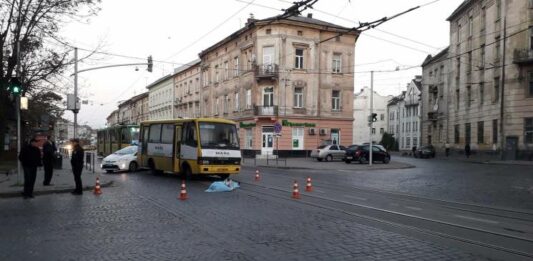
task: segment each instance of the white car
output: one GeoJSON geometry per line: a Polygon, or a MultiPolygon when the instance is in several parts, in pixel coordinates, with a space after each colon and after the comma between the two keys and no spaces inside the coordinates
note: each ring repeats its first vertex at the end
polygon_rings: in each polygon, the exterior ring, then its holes
{"type": "Polygon", "coordinates": [[[102,170],[104,170],[109,173],[116,171],[127,171],[134,172],[138,169],[137,158],[138,146],[129,146],[119,150],[112,154],[104,158],[100,166],[102,170]]]}

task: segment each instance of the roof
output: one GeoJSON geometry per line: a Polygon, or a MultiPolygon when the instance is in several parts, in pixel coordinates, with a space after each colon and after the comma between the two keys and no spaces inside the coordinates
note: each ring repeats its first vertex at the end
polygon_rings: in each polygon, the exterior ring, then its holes
{"type": "MultiPolygon", "coordinates": [[[[312,18],[305,16],[292,16],[285,18],[279,18],[279,16],[275,16],[259,20],[250,19],[246,26],[236,31],[225,38],[204,50],[200,52],[199,56],[202,57],[205,53],[209,52],[226,43],[232,40],[239,35],[248,30],[254,27],[266,24],[275,22],[279,23],[288,22],[297,22],[309,25],[322,26],[333,31],[347,31],[352,28],[349,28],[323,21],[318,19],[312,18]]],[[[351,31],[350,34],[359,34],[359,32],[355,31],[351,31]]]]}
{"type": "Polygon", "coordinates": [[[194,66],[199,64],[201,61],[201,59],[195,59],[195,60],[183,65],[179,67],[174,70],[174,74],[177,74],[182,72],[194,66]]]}
{"type": "Polygon", "coordinates": [[[162,77],[150,84],[145,88],[150,89],[163,82],[167,80],[172,78],[175,74],[170,74],[162,77]]]}
{"type": "Polygon", "coordinates": [[[430,64],[440,60],[443,58],[447,58],[448,53],[449,49],[449,46],[447,47],[434,56],[428,55],[422,64],[422,67],[430,64]]]}
{"type": "Polygon", "coordinates": [[[150,120],[141,122],[141,124],[158,123],[175,123],[179,122],[195,120],[201,122],[212,122],[219,123],[236,124],[236,122],[235,121],[219,118],[178,118],[176,119],[170,119],[154,120],[150,120]]]}
{"type": "Polygon", "coordinates": [[[460,4],[458,8],[455,9],[452,13],[446,20],[449,21],[453,20],[455,18],[460,14],[468,7],[470,7],[473,2],[475,2],[475,0],[464,0],[464,2],[460,4]]]}

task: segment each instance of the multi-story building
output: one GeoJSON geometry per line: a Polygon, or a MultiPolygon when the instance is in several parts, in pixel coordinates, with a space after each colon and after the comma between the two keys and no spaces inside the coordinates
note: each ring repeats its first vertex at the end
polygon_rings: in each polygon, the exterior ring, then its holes
{"type": "Polygon", "coordinates": [[[174,104],[175,100],[174,95],[174,73],[163,77],[157,80],[146,87],[149,93],[148,99],[149,119],[151,120],[168,119],[172,119],[174,116],[174,104]]]}
{"type": "Polygon", "coordinates": [[[326,140],[340,144],[349,144],[352,140],[354,74],[353,76],[354,48],[359,32],[313,18],[309,15],[305,17],[298,16],[281,19],[273,18],[261,20],[249,19],[245,27],[239,30],[200,53],[201,63],[201,72],[200,107],[203,108],[202,115],[232,119],[238,122],[240,128],[241,146],[245,152],[264,155],[271,154],[276,150],[282,155],[304,155],[326,140]]]}
{"type": "MultiPolygon", "coordinates": [[[[448,112],[446,116],[448,123],[444,140],[448,140],[453,151],[463,151],[467,143],[473,151],[494,153],[502,150],[502,155],[509,159],[532,157],[533,145],[533,50],[533,30],[531,29],[533,16],[531,1],[466,0],[447,19],[450,23],[450,44],[448,52],[449,68],[445,71],[449,74],[448,91],[444,93],[448,112]]],[[[433,139],[436,132],[432,121],[428,121],[429,117],[435,117],[432,111],[426,111],[424,115],[425,129],[433,139]]],[[[428,71],[437,63],[441,63],[443,59],[438,59],[434,62],[430,61],[424,64],[424,71],[428,71]]],[[[430,96],[424,96],[424,103],[429,102],[430,96]]]]}
{"type": "Polygon", "coordinates": [[[106,126],[111,127],[109,126],[113,126],[119,124],[118,111],[118,109],[115,110],[109,114],[109,115],[106,119],[106,126]]]}
{"type": "Polygon", "coordinates": [[[450,62],[448,48],[446,48],[434,56],[429,55],[422,65],[423,68],[421,110],[423,112],[421,115],[422,120],[421,129],[421,144],[430,144],[434,146],[436,150],[441,151],[449,146],[450,141],[448,134],[449,126],[448,122],[449,84],[450,75],[449,71],[450,67],[450,62]]]}
{"type": "Polygon", "coordinates": [[[174,117],[175,118],[181,117],[186,118],[200,117],[200,71],[201,69],[200,64],[201,60],[197,59],[176,69],[174,72],[175,100],[175,105],[176,107],[174,117]]]}
{"type": "Polygon", "coordinates": [[[407,90],[403,92],[400,95],[393,98],[388,102],[387,110],[389,127],[388,128],[389,133],[393,134],[401,151],[409,151],[414,147],[418,147],[420,144],[420,121],[421,123],[420,114],[421,113],[420,106],[420,101],[422,82],[422,76],[416,76],[407,86],[407,90]]]}
{"type": "Polygon", "coordinates": [[[129,100],[122,101],[118,106],[118,124],[131,124],[132,112],[131,99],[127,99],[129,100]]]}
{"type": "Polygon", "coordinates": [[[149,92],[145,92],[143,93],[135,96],[131,98],[130,99],[130,103],[131,111],[129,123],[132,124],[138,124],[143,121],[145,121],[149,119],[148,101],[149,92]]]}
{"type": "Polygon", "coordinates": [[[373,127],[371,131],[368,125],[368,118],[370,115],[370,88],[365,87],[358,93],[354,94],[354,103],[353,115],[354,119],[353,126],[353,144],[361,144],[370,142],[370,132],[372,132],[372,139],[373,143],[380,143],[382,136],[387,130],[388,126],[387,107],[388,101],[392,99],[392,96],[383,96],[374,91],[373,98],[373,112],[377,114],[377,121],[373,123],[373,127]]]}

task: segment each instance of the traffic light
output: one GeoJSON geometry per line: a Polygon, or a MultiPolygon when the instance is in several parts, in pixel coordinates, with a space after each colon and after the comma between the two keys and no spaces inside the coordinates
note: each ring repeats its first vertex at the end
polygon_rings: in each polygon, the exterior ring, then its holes
{"type": "Polygon", "coordinates": [[[147,62],[147,70],[148,72],[152,72],[153,68],[153,62],[151,54],[149,57],[148,55],[147,62]]]}
{"type": "Polygon", "coordinates": [[[17,96],[21,95],[22,91],[22,85],[18,77],[11,77],[11,80],[8,89],[9,92],[14,95],[17,96]]]}
{"type": "Polygon", "coordinates": [[[368,116],[368,122],[376,122],[377,120],[377,113],[372,113],[372,114],[368,116]]]}

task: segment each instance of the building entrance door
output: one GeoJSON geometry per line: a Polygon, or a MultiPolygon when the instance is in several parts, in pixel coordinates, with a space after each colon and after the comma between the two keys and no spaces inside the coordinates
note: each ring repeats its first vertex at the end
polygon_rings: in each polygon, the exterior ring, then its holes
{"type": "Polygon", "coordinates": [[[511,136],[508,136],[506,137],[505,154],[504,153],[505,160],[516,160],[517,149],[518,147],[518,137],[511,136]]]}
{"type": "Polygon", "coordinates": [[[274,127],[272,126],[266,126],[262,128],[262,142],[261,155],[272,155],[273,153],[274,133],[274,127]]]}

